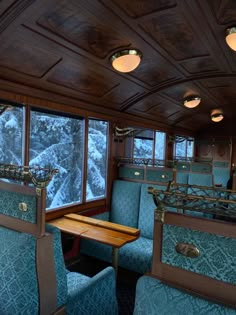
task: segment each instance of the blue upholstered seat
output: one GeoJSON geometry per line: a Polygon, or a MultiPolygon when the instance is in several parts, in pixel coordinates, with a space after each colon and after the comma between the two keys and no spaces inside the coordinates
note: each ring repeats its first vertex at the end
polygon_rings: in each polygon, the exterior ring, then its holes
{"type": "Polygon", "coordinates": [[[177,289],[168,286],[164,284],[157,279],[147,276],[143,276],[137,281],[135,302],[134,315],[165,315],[169,314],[174,315],[211,315],[236,315],[236,310],[217,304],[213,303],[201,298],[196,297],[177,289]]]}
{"type": "Polygon", "coordinates": [[[118,309],[116,295],[115,273],[113,267],[108,267],[92,278],[86,276],[79,273],[72,272],[68,272],[65,267],[61,244],[61,239],[60,230],[47,224],[47,231],[54,235],[54,253],[58,287],[63,285],[59,284],[65,280],[64,285],[66,288],[66,315],[74,315],[81,314],[88,315],[92,314],[103,315],[118,314],[118,309]]]}
{"type": "MultiPolygon", "coordinates": [[[[139,273],[144,273],[151,269],[152,254],[153,222],[155,205],[154,204],[151,195],[148,195],[147,190],[148,185],[120,180],[116,180],[113,185],[110,218],[108,217],[108,213],[95,216],[96,218],[106,220],[110,219],[110,221],[116,223],[141,229],[141,237],[135,241],[125,245],[119,249],[119,259],[118,257],[119,266],[139,273]]],[[[88,255],[91,255],[97,258],[111,263],[112,259],[112,250],[111,246],[105,245],[94,241],[81,239],[81,252],[88,255]]]]}
{"type": "Polygon", "coordinates": [[[32,187],[28,187],[15,184],[11,184],[0,181],[0,214],[1,218],[0,227],[0,315],[51,315],[55,313],[59,315],[65,314],[70,315],[105,315],[118,315],[118,309],[116,295],[115,273],[112,267],[106,268],[95,276],[91,278],[78,273],[70,273],[65,267],[61,241],[61,235],[60,230],[52,226],[45,224],[44,213],[44,203],[47,191],[43,190],[38,191],[32,187]],[[27,211],[20,211],[22,204],[26,207],[27,211]]]}
{"type": "MultiPolygon", "coordinates": [[[[19,314],[26,315],[39,315],[38,285],[35,260],[36,262],[36,238],[29,234],[17,232],[0,226],[0,315],[7,315],[19,314]]],[[[60,232],[57,228],[47,225],[47,232],[52,233],[54,238],[53,243],[57,288],[57,307],[66,305],[66,315],[89,314],[99,314],[109,315],[118,313],[117,303],[115,289],[115,275],[112,267],[107,268],[92,278],[83,275],[78,273],[68,272],[65,268],[61,245],[61,237],[60,232]]]]}

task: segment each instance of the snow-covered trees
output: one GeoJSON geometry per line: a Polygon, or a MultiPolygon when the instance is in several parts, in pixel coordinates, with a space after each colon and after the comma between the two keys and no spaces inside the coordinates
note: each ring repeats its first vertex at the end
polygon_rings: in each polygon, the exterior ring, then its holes
{"type": "Polygon", "coordinates": [[[0,163],[22,165],[22,152],[23,130],[23,109],[19,107],[13,107],[10,111],[6,110],[0,117],[0,163]]]}

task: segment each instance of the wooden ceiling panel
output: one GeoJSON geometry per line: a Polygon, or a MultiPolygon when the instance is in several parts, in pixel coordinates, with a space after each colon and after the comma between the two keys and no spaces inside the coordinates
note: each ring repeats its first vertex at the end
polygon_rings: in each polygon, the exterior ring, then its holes
{"type": "Polygon", "coordinates": [[[173,100],[173,102],[175,102],[181,106],[183,105],[183,102],[184,98],[193,95],[198,95],[202,96],[201,89],[193,82],[187,82],[189,83],[183,82],[185,83],[176,84],[168,88],[164,89],[163,88],[162,94],[167,97],[173,100]]]}
{"type": "Polygon", "coordinates": [[[55,8],[39,18],[37,21],[38,24],[53,33],[59,36],[99,58],[105,58],[112,51],[118,47],[130,47],[130,41],[119,35],[116,29],[113,28],[112,25],[108,25],[107,21],[96,16],[97,12],[93,15],[80,5],[78,1],[57,1],[55,8]]]}
{"type": "Polygon", "coordinates": [[[125,111],[125,107],[127,107],[130,103],[135,102],[136,98],[138,98],[142,96],[145,92],[144,88],[141,87],[134,84],[129,83],[128,85],[126,81],[124,81],[119,84],[115,86],[115,88],[111,90],[105,95],[104,96],[102,100],[108,104],[113,104],[120,105],[116,107],[121,111],[125,111]]]}
{"type": "Polygon", "coordinates": [[[115,113],[121,119],[129,114],[133,115],[144,123],[156,122],[157,126],[168,125],[172,128],[183,128],[192,132],[214,128],[210,120],[210,111],[218,106],[223,109],[225,118],[222,127],[232,123],[232,117],[236,117],[236,53],[227,46],[225,40],[225,29],[234,25],[236,13],[236,0],[230,0],[118,0],[8,0],[2,0],[0,4],[0,41],[0,77],[2,90],[21,94],[23,90],[35,97],[67,104],[74,103],[88,110],[100,110],[104,113],[115,113]],[[138,68],[131,73],[120,73],[111,68],[110,57],[115,51],[137,47],[142,53],[142,59],[138,68]],[[201,98],[201,103],[196,109],[186,109],[183,105],[184,97],[198,94],[201,98]]]}
{"type": "Polygon", "coordinates": [[[191,58],[203,56],[209,56],[209,51],[205,47],[204,42],[202,42],[201,38],[193,28],[184,14],[177,8],[165,11],[157,14],[149,19],[148,18],[142,23],[141,27],[147,35],[156,41],[160,47],[164,48],[167,52],[170,55],[176,60],[184,60],[188,58],[191,58]]]}
{"type": "Polygon", "coordinates": [[[181,128],[193,130],[193,131],[197,129],[198,130],[200,130],[204,128],[207,123],[207,125],[211,124],[211,122],[210,115],[209,115],[193,114],[195,115],[190,115],[184,119],[182,119],[178,122],[176,122],[175,126],[177,127],[181,127],[181,128]]]}
{"type": "Polygon", "coordinates": [[[0,3],[0,16],[4,14],[5,11],[6,13],[7,9],[8,9],[14,4],[15,0],[2,0],[0,3]]]}
{"type": "Polygon", "coordinates": [[[104,80],[104,74],[98,70],[94,70],[91,64],[86,64],[86,60],[82,61],[77,64],[68,62],[64,62],[60,63],[52,73],[48,76],[47,81],[52,83],[66,87],[75,90],[80,93],[90,95],[95,97],[102,98],[106,94],[110,92],[119,83],[115,80],[110,78],[109,80],[104,80]]]}
{"type": "Polygon", "coordinates": [[[126,14],[133,18],[144,16],[151,13],[170,8],[176,6],[176,1],[174,0],[137,0],[134,5],[134,1],[127,0],[123,1],[117,0],[113,1],[122,9],[124,10],[126,14]]]}
{"type": "Polygon", "coordinates": [[[220,69],[216,62],[210,57],[201,57],[199,58],[192,59],[190,60],[186,60],[180,63],[186,71],[190,74],[200,74],[204,73],[204,74],[217,72],[222,73],[223,73],[222,69],[220,69]]]}
{"type": "Polygon", "coordinates": [[[235,90],[236,82],[236,78],[224,78],[218,79],[213,78],[209,80],[202,80],[201,83],[208,91],[214,98],[216,100],[215,107],[220,107],[224,109],[226,110],[224,111],[230,111],[230,115],[236,115],[236,88],[235,90]]]}
{"type": "Polygon", "coordinates": [[[10,40],[0,47],[0,67],[6,68],[25,74],[35,77],[39,78],[43,77],[45,73],[61,60],[61,55],[55,52],[49,51],[47,44],[40,41],[38,37],[29,32],[22,27],[13,40],[9,39],[10,40]]]}
{"type": "Polygon", "coordinates": [[[171,82],[175,81],[183,77],[180,72],[162,57],[161,58],[160,54],[155,54],[155,56],[151,56],[149,55],[148,57],[144,56],[141,64],[131,75],[140,80],[144,83],[150,85],[148,86],[152,87],[156,86],[162,83],[171,82]]]}
{"type": "Polygon", "coordinates": [[[160,97],[161,96],[155,95],[151,95],[153,96],[147,97],[132,107],[135,111],[140,111],[140,112],[152,115],[158,114],[166,118],[166,119],[170,117],[172,115],[180,111],[181,107],[177,105],[170,101],[160,97]]]}
{"type": "Polygon", "coordinates": [[[235,25],[236,9],[236,2],[231,0],[217,0],[211,1],[213,0],[207,0],[208,3],[214,13],[216,19],[219,24],[223,24],[234,23],[235,25]]]}

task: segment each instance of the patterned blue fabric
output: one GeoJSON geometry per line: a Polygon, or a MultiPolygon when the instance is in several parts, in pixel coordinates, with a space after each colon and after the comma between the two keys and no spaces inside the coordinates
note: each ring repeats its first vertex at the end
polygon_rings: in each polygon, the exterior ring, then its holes
{"type": "Polygon", "coordinates": [[[213,185],[213,176],[212,174],[196,173],[189,173],[188,182],[188,184],[193,185],[205,186],[212,187],[213,185]]]}
{"type": "Polygon", "coordinates": [[[38,314],[38,293],[36,269],[35,261],[36,243],[34,237],[28,234],[20,233],[6,228],[0,227],[0,315],[11,315],[15,314],[34,315],[38,314]]]}
{"type": "Polygon", "coordinates": [[[170,170],[161,168],[159,169],[152,169],[154,170],[147,169],[146,172],[146,179],[147,181],[160,182],[165,182],[165,183],[173,180],[173,171],[171,168],[170,170]]]}
{"type": "Polygon", "coordinates": [[[57,306],[60,307],[61,305],[65,305],[67,297],[67,282],[66,271],[65,267],[64,260],[61,243],[61,235],[60,230],[48,224],[46,226],[46,231],[52,234],[53,234],[54,259],[56,276],[57,286],[57,306]]]}
{"type": "MultiPolygon", "coordinates": [[[[136,241],[129,243],[125,245],[119,249],[119,254],[118,263],[120,267],[143,274],[151,269],[152,255],[153,244],[153,240],[140,236],[136,241]]],[[[111,263],[112,259],[112,247],[104,244],[99,243],[95,241],[81,239],[81,253],[86,254],[111,263]]]]}
{"type": "Polygon", "coordinates": [[[133,168],[122,166],[120,167],[119,168],[119,178],[134,179],[139,179],[143,180],[144,178],[144,169],[140,167],[135,168],[131,167],[133,168]]]}
{"type": "MultiPolygon", "coordinates": [[[[209,187],[213,187],[213,176],[212,174],[194,173],[189,173],[188,182],[188,184],[193,185],[205,186],[209,187]]],[[[213,215],[204,213],[193,211],[189,211],[187,210],[183,213],[188,214],[194,216],[206,217],[207,218],[212,218],[212,216],[213,215]]],[[[202,195],[204,194],[200,192],[202,191],[198,191],[198,188],[188,188],[187,191],[190,195],[193,191],[194,192],[198,195],[202,195]]],[[[213,197],[213,192],[209,192],[208,195],[213,197]]],[[[201,201],[199,201],[199,205],[201,205],[201,201]]],[[[195,202],[194,204],[197,206],[198,204],[195,202]]]]}
{"type": "Polygon", "coordinates": [[[178,172],[180,171],[176,172],[176,182],[180,184],[188,184],[188,173],[184,172],[178,172]]]}
{"type": "Polygon", "coordinates": [[[6,215],[14,217],[32,223],[36,223],[36,197],[22,194],[14,192],[10,192],[2,190],[1,189],[0,200],[0,213],[6,215]],[[26,203],[28,207],[28,211],[24,212],[19,210],[19,203],[23,203],[22,202],[26,203]]]}
{"type": "Polygon", "coordinates": [[[119,249],[119,264],[120,266],[129,270],[137,272],[142,274],[146,272],[150,271],[151,267],[152,259],[153,244],[153,240],[146,238],[141,236],[140,238],[135,241],[131,243],[128,243],[119,249]]]}
{"type": "Polygon", "coordinates": [[[228,168],[213,167],[214,183],[215,184],[221,184],[223,188],[224,187],[226,188],[228,180],[230,179],[230,169],[228,168]]]}
{"type": "Polygon", "coordinates": [[[166,190],[166,186],[157,185],[143,184],[142,183],[141,190],[140,203],[139,216],[138,227],[141,231],[141,235],[150,239],[153,239],[154,216],[154,211],[156,207],[154,202],[153,199],[152,194],[148,194],[147,190],[149,186],[151,186],[159,190],[166,190]]]}
{"type": "Polygon", "coordinates": [[[66,311],[66,315],[118,315],[118,308],[116,296],[115,277],[114,269],[112,267],[108,267],[102,271],[98,274],[91,278],[82,275],[77,273],[68,273],[68,297],[66,311]]]}
{"type": "Polygon", "coordinates": [[[111,222],[132,227],[137,228],[138,224],[138,217],[140,197],[140,190],[141,184],[137,183],[119,180],[115,180],[113,184],[113,188],[111,206],[111,222]]]}
{"type": "Polygon", "coordinates": [[[63,257],[61,243],[61,235],[59,229],[48,224],[46,227],[47,232],[52,233],[54,237],[54,252],[57,283],[58,297],[57,295],[59,305],[66,304],[66,314],[68,315],[105,314],[112,314],[116,315],[118,313],[117,302],[115,291],[115,277],[113,268],[110,267],[105,269],[101,272],[92,278],[88,277],[84,275],[66,270],[63,257]]]}
{"type": "Polygon", "coordinates": [[[236,310],[231,308],[230,308],[217,304],[208,301],[168,286],[162,283],[158,280],[147,276],[143,276],[137,281],[136,291],[134,315],[197,315],[236,315],[236,310]]]}
{"type": "Polygon", "coordinates": [[[110,212],[107,211],[93,216],[92,217],[94,218],[105,221],[109,221],[110,212]]]}
{"type": "Polygon", "coordinates": [[[164,224],[163,229],[162,256],[162,262],[174,266],[203,275],[211,277],[218,280],[236,285],[236,239],[226,237],[222,236],[198,231],[166,224],[164,224]],[[194,259],[188,258],[180,254],[175,251],[175,246],[178,242],[189,243],[193,244],[199,249],[200,253],[199,257],[194,259]]]}
{"type": "Polygon", "coordinates": [[[204,163],[206,162],[202,163],[196,162],[191,164],[191,168],[192,172],[208,173],[211,173],[212,171],[212,167],[211,163],[204,163]]]}

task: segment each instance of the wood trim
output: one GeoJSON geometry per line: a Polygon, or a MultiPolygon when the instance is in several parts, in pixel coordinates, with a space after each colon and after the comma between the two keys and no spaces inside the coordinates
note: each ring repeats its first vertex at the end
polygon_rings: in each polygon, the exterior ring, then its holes
{"type": "Polygon", "coordinates": [[[66,214],[71,213],[82,213],[86,211],[94,210],[95,211],[100,208],[106,206],[106,199],[101,199],[99,200],[93,201],[81,204],[77,204],[70,206],[66,206],[62,208],[53,210],[50,210],[46,212],[46,221],[49,221],[53,219],[59,218],[66,214]]]}
{"type": "MultiPolygon", "coordinates": [[[[183,290],[218,303],[221,303],[235,307],[236,303],[235,299],[236,293],[236,286],[232,284],[223,282],[210,277],[199,274],[166,264],[161,262],[162,242],[163,228],[163,224],[155,220],[154,227],[153,258],[151,276],[155,277],[164,282],[179,289],[183,290]]],[[[182,214],[166,212],[165,217],[165,224],[169,224],[213,234],[222,235],[226,237],[231,237],[236,238],[236,233],[235,224],[228,222],[215,221],[201,218],[188,216],[182,214]]]]}
{"type": "Polygon", "coordinates": [[[40,189],[33,187],[25,186],[17,184],[0,181],[0,190],[17,193],[24,195],[29,195],[35,197],[36,203],[36,222],[32,223],[18,218],[10,216],[11,215],[0,214],[0,219],[1,225],[6,227],[17,231],[31,234],[37,237],[39,237],[45,234],[45,211],[46,189],[40,189]]]}
{"type": "Polygon", "coordinates": [[[20,193],[34,196],[35,194],[36,196],[36,192],[34,187],[31,187],[26,185],[22,185],[14,183],[10,183],[0,180],[0,189],[3,190],[7,191],[12,192],[20,193]]]}
{"type": "Polygon", "coordinates": [[[25,111],[24,128],[24,143],[23,147],[24,151],[24,165],[29,165],[29,161],[30,159],[29,155],[30,139],[30,106],[25,106],[25,111]]]}
{"type": "Polygon", "coordinates": [[[227,237],[236,238],[236,232],[235,223],[220,221],[197,217],[194,217],[177,213],[166,212],[165,217],[165,224],[177,225],[178,226],[209,233],[220,235],[227,237]]]}
{"type": "Polygon", "coordinates": [[[39,315],[50,315],[56,310],[57,306],[57,285],[55,269],[54,261],[53,234],[46,234],[43,238],[37,239],[36,252],[37,275],[38,279],[39,297],[39,315]]]}
{"type": "Polygon", "coordinates": [[[86,202],[86,193],[87,177],[87,173],[88,155],[88,140],[89,120],[87,117],[84,121],[84,144],[83,165],[83,171],[82,178],[83,176],[82,187],[82,202],[86,202]]]}
{"type": "Polygon", "coordinates": [[[235,297],[236,295],[236,286],[232,284],[227,283],[205,276],[192,272],[160,263],[159,268],[156,269],[157,273],[155,275],[158,279],[179,289],[186,290],[190,293],[198,296],[203,298],[211,300],[217,303],[221,303],[235,307],[236,305],[235,297]]]}
{"type": "Polygon", "coordinates": [[[11,217],[6,215],[0,214],[0,225],[13,230],[24,233],[28,233],[34,235],[35,237],[39,237],[43,235],[42,233],[42,229],[41,227],[39,228],[36,224],[32,223],[16,218],[11,217]]]}
{"type": "Polygon", "coordinates": [[[159,222],[155,221],[154,227],[154,231],[153,248],[153,252],[152,265],[152,269],[151,273],[154,275],[157,275],[160,270],[159,271],[161,259],[162,242],[163,224],[159,222]]]}
{"type": "Polygon", "coordinates": [[[53,311],[53,315],[66,315],[66,308],[67,307],[63,306],[61,307],[54,312],[53,311]]]}

